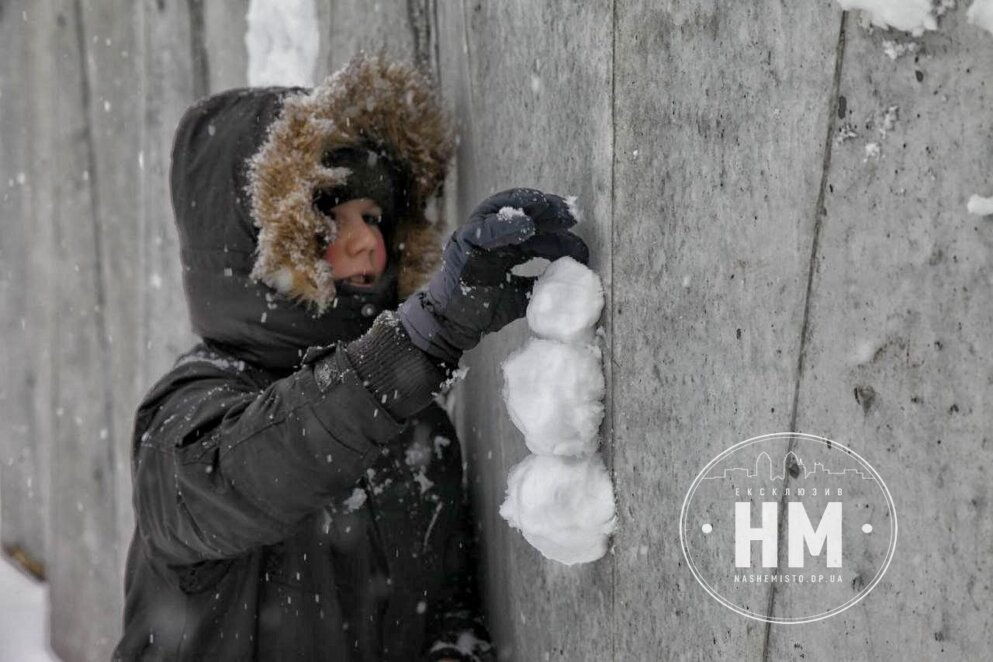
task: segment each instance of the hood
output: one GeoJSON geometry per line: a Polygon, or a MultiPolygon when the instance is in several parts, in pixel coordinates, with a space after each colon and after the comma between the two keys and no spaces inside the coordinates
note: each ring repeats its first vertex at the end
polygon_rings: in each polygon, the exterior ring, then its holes
{"type": "Polygon", "coordinates": [[[232,90],[207,98],[187,111],[177,130],[172,159],[171,190],[180,244],[184,287],[194,333],[245,360],[270,368],[290,369],[298,365],[307,347],[351,340],[365,331],[377,314],[420,288],[438,267],[443,222],[438,218],[427,219],[425,211],[439,193],[453,148],[449,125],[435,104],[430,87],[413,68],[362,55],[316,88],[265,88],[232,90]],[[322,253],[322,241],[333,237],[334,229],[313,205],[315,192],[347,182],[347,170],[323,167],[322,156],[329,150],[345,146],[372,147],[385,153],[409,175],[408,205],[397,218],[389,267],[373,291],[342,286],[338,292],[322,253]]]}

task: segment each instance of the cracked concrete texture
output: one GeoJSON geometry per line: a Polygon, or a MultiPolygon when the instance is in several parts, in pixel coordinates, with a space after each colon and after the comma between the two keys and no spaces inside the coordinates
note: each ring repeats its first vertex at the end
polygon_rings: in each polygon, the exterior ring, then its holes
{"type": "Polygon", "coordinates": [[[822,230],[811,294],[811,320],[797,410],[797,427],[848,440],[854,450],[871,458],[891,490],[901,524],[896,556],[883,582],[860,605],[821,625],[771,632],[770,659],[804,650],[815,660],[831,649],[841,659],[933,659],[946,655],[960,659],[980,659],[993,645],[990,610],[993,594],[989,581],[993,529],[987,508],[991,490],[986,476],[993,461],[988,408],[993,371],[988,330],[993,322],[990,270],[993,225],[965,211],[968,195],[989,189],[992,157],[989,76],[993,42],[989,34],[966,24],[963,8],[942,18],[940,32],[925,35],[919,53],[893,61],[879,56],[887,33],[866,33],[851,20],[839,91],[846,99],[846,115],[854,121],[899,107],[898,119],[884,133],[877,121],[854,140],[834,147],[822,230]],[[878,141],[881,154],[877,160],[865,160],[863,141],[878,141]],[[873,398],[856,400],[853,389],[871,389],[873,398]]]}
{"type": "MultiPolygon", "coordinates": [[[[991,324],[990,265],[993,225],[964,211],[968,195],[993,193],[993,121],[988,111],[993,38],[965,22],[964,8],[948,13],[913,53],[890,59],[892,32],[867,32],[833,3],[585,3],[395,1],[370,4],[340,0],[317,3],[321,40],[319,78],[361,48],[413,59],[436,79],[460,127],[460,146],[445,208],[452,225],[489,193],[518,184],[579,196],[586,217],[579,229],[607,292],[605,366],[609,387],[603,451],[615,479],[620,527],[611,553],[595,564],[569,569],[543,559],[497,516],[508,469],[527,453],[500,400],[499,361],[526,339],[523,322],[489,339],[465,358],[470,370],[453,411],[467,452],[485,555],[487,603],[502,660],[749,659],[980,659],[992,645],[990,469],[991,324]],[[837,439],[867,457],[891,487],[902,527],[895,560],[882,583],[864,601],[837,617],[809,625],[771,626],[738,617],[707,596],[685,568],[678,536],[679,507],[696,470],[736,440],[790,428],[837,439]]],[[[196,94],[245,84],[245,0],[134,3],[125,11],[104,2],[17,0],[0,7],[3,94],[0,98],[0,186],[5,188],[0,310],[4,335],[3,420],[3,493],[3,541],[24,541],[49,563],[55,648],[70,660],[106,659],[117,635],[124,547],[131,533],[127,462],[129,417],[140,394],[189,343],[165,174],[174,125],[196,94]]],[[[770,592],[774,610],[798,607],[770,592]]]]}

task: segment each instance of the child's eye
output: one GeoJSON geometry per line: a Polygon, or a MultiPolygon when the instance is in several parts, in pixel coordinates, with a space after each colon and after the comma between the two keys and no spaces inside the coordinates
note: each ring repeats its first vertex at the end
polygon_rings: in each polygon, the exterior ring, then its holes
{"type": "Polygon", "coordinates": [[[372,225],[380,225],[382,221],[381,215],[363,214],[363,218],[366,223],[372,225]]]}

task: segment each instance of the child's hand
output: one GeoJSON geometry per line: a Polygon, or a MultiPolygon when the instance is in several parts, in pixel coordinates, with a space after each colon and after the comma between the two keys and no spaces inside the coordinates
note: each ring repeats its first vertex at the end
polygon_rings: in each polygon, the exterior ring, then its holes
{"type": "Polygon", "coordinates": [[[455,366],[463,352],[474,347],[484,334],[493,332],[524,315],[534,279],[511,275],[511,268],[536,257],[554,260],[567,255],[586,265],[589,251],[582,239],[568,231],[576,222],[564,198],[532,189],[510,189],[489,197],[474,210],[467,222],[453,233],[444,251],[442,269],[432,278],[427,289],[408,298],[399,309],[399,316],[414,345],[431,355],[455,366]]]}

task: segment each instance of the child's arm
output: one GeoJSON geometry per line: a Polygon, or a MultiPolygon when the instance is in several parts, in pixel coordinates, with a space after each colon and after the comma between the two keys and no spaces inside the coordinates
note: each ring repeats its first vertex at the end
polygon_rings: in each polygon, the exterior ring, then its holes
{"type": "Polygon", "coordinates": [[[307,358],[300,370],[260,391],[250,381],[206,361],[194,360],[182,363],[154,389],[139,410],[135,428],[134,501],[139,534],[169,564],[184,564],[236,556],[250,549],[284,539],[303,518],[351,488],[382,451],[382,446],[400,435],[402,417],[427,405],[444,375],[414,347],[380,342],[376,361],[388,361],[405,379],[392,384],[389,407],[371,394],[355,367],[369,370],[371,358],[352,355],[342,343],[307,358]]]}

